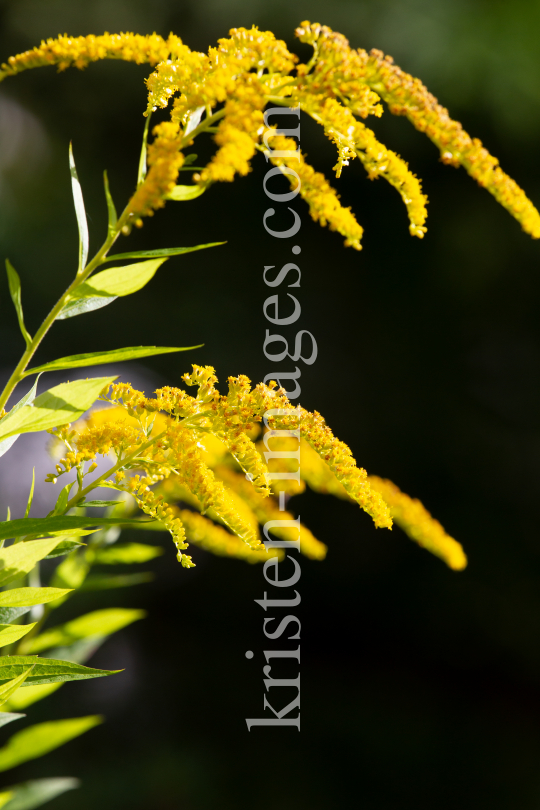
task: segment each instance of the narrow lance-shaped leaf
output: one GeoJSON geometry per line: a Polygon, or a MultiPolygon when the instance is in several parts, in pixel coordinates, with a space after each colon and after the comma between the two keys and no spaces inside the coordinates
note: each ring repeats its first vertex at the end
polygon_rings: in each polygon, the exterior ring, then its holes
{"type": "MultiPolygon", "coordinates": [[[[60,542],[60,538],[55,538],[40,539],[36,540],[9,546],[0,550],[0,584],[5,584],[10,581],[27,573],[34,567],[36,563],[42,559],[60,542]]],[[[10,521],[7,525],[11,525],[14,521],[10,521]]],[[[0,600],[4,594],[1,593],[0,600]]],[[[25,519],[29,521],[32,519],[25,519]]]]}
{"type": "Polygon", "coordinates": [[[25,714],[10,712],[0,712],[0,728],[9,723],[22,718],[26,716],[25,714]]]}
{"type": "Polygon", "coordinates": [[[79,234],[79,255],[78,272],[81,272],[85,267],[88,255],[89,243],[89,234],[81,186],[78,177],[73,154],[72,145],[70,142],[69,153],[69,161],[73,196],[79,234]]]}
{"type": "Polygon", "coordinates": [[[151,118],[151,111],[146,115],[146,119],[143,133],[143,137],[140,156],[138,169],[137,186],[139,186],[145,179],[147,171],[147,144],[150,120],[151,118]]]}
{"type": "Polygon", "coordinates": [[[56,320],[61,320],[66,319],[102,308],[110,304],[116,300],[117,296],[111,296],[107,297],[101,296],[96,297],[76,298],[71,299],[66,303],[56,320]]]}
{"type": "Polygon", "coordinates": [[[33,500],[34,491],[35,483],[35,468],[34,466],[32,476],[32,482],[28,499],[25,511],[24,518],[28,518],[31,508],[33,500]]]}
{"type": "MultiPolygon", "coordinates": [[[[154,520],[145,521],[134,518],[120,518],[64,515],[41,518],[24,518],[0,522],[0,539],[12,538],[29,535],[41,535],[51,533],[68,533],[78,529],[85,529],[89,527],[102,526],[124,525],[128,526],[135,525],[144,527],[144,523],[150,523],[154,520]]],[[[0,549],[0,561],[3,554],[10,549],[0,549]]],[[[60,542],[60,537],[55,537],[56,543],[60,542]]],[[[25,542],[22,547],[27,547],[30,542],[25,542]]],[[[45,542],[43,539],[38,542],[45,542]]]]}
{"type": "Polygon", "coordinates": [[[16,312],[20,330],[28,348],[31,343],[32,339],[25,326],[24,321],[21,298],[21,289],[20,278],[8,259],[6,259],[6,266],[10,293],[16,312]]]}
{"type": "Polygon", "coordinates": [[[6,682],[0,685],[0,706],[4,704],[13,694],[26,680],[32,671],[34,666],[32,665],[25,668],[21,674],[6,682]]]}
{"type": "Polygon", "coordinates": [[[153,581],[155,578],[154,574],[150,572],[139,573],[120,575],[102,575],[98,574],[89,576],[81,586],[81,590],[86,591],[113,589],[124,587],[128,587],[153,581]]]}
{"type": "Polygon", "coordinates": [[[53,387],[36,398],[32,406],[26,405],[19,409],[7,423],[7,418],[0,420],[0,439],[17,433],[34,432],[44,430],[76,420],[95,402],[102,390],[118,377],[114,376],[82,380],[78,380],[53,387]]]}
{"type": "Polygon", "coordinates": [[[8,623],[28,611],[20,611],[14,615],[7,612],[9,609],[43,604],[51,602],[64,596],[71,592],[71,588],[66,589],[54,587],[24,587],[22,588],[13,588],[0,592],[0,621],[8,623]]]}
{"type": "Polygon", "coordinates": [[[6,646],[13,643],[21,638],[25,635],[35,626],[36,622],[25,625],[0,624],[0,647],[6,646]]]}
{"type": "Polygon", "coordinates": [[[120,260],[135,258],[142,258],[146,259],[163,257],[167,257],[184,254],[226,244],[226,242],[216,242],[189,247],[169,248],[131,252],[113,255],[106,257],[105,262],[120,260]]]}
{"type": "Polygon", "coordinates": [[[116,362],[121,362],[140,358],[184,351],[200,348],[203,344],[195,346],[185,347],[164,347],[146,346],[130,347],[102,352],[86,353],[64,357],[41,366],[29,369],[25,372],[25,376],[40,372],[84,367],[116,362]]]}
{"type": "Polygon", "coordinates": [[[85,717],[41,723],[25,729],[12,736],[4,747],[0,749],[0,771],[5,771],[29,760],[37,758],[62,745],[102,722],[102,718],[98,716],[85,717]]]}
{"type": "Polygon", "coordinates": [[[58,796],[72,789],[79,787],[80,783],[77,779],[65,777],[52,778],[33,780],[7,788],[5,792],[9,797],[8,800],[9,804],[4,805],[4,810],[33,810],[37,808],[58,796]]]}
{"type": "Polygon", "coordinates": [[[24,651],[35,653],[56,646],[69,646],[79,640],[87,637],[99,635],[107,636],[120,630],[132,623],[145,617],[145,611],[133,609],[117,608],[109,608],[91,612],[61,625],[44,631],[40,635],[29,640],[24,651]]]}
{"type": "Polygon", "coordinates": [[[114,564],[126,564],[143,563],[162,555],[165,550],[159,546],[137,543],[127,543],[125,544],[115,544],[110,547],[96,549],[92,560],[96,563],[109,565],[114,564]]]}
{"type": "Polygon", "coordinates": [[[143,288],[153,277],[161,265],[165,262],[167,258],[160,258],[136,263],[125,266],[111,268],[100,272],[94,275],[87,281],[79,286],[74,292],[74,297],[78,298],[92,296],[124,296],[132,294],[143,288]]]}
{"type": "MultiPolygon", "coordinates": [[[[0,422],[0,431],[14,419],[15,415],[23,406],[31,404],[35,398],[38,382],[41,374],[39,374],[30,390],[11,410],[0,422]]],[[[7,452],[18,438],[20,434],[15,434],[6,439],[0,441],[0,457],[7,452]]]]}
{"type": "Polygon", "coordinates": [[[33,655],[13,655],[9,656],[0,656],[0,684],[12,679],[26,670],[30,666],[34,666],[32,671],[25,682],[25,686],[36,685],[46,683],[60,683],[72,681],[90,679],[116,674],[122,670],[115,671],[96,669],[67,661],[43,658],[33,655]]]}
{"type": "Polygon", "coordinates": [[[104,184],[108,213],[108,227],[109,235],[113,235],[116,229],[117,217],[116,210],[110,191],[107,172],[104,170],[104,184]]]}
{"type": "MultiPolygon", "coordinates": [[[[23,711],[33,704],[44,699],[62,687],[63,683],[51,683],[53,684],[30,685],[26,685],[24,689],[20,689],[10,697],[9,701],[6,708],[17,711],[23,711]]],[[[57,659],[59,656],[55,656],[57,659]]]]}
{"type": "Polygon", "coordinates": [[[49,514],[48,516],[50,516],[58,514],[62,514],[66,507],[69,499],[69,495],[71,491],[76,482],[74,481],[65,485],[61,490],[54,508],[49,514]]]}
{"type": "Polygon", "coordinates": [[[206,190],[206,186],[192,185],[177,185],[166,195],[166,199],[174,201],[188,201],[196,198],[202,195],[206,190]]]}

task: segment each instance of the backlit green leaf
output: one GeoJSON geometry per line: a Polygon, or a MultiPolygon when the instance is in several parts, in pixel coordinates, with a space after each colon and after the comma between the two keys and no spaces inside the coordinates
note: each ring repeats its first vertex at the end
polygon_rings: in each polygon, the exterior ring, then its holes
{"type": "Polygon", "coordinates": [[[0,607],[0,622],[6,624],[10,624],[23,615],[24,615],[30,611],[31,606],[24,606],[22,607],[0,607]]]}
{"type": "Polygon", "coordinates": [[[43,658],[33,655],[12,655],[10,656],[0,656],[0,684],[10,680],[24,672],[29,666],[33,666],[33,670],[25,682],[25,686],[47,683],[56,683],[89,679],[116,674],[122,670],[113,671],[90,668],[83,665],[61,660],[43,658]]]}
{"type": "Polygon", "coordinates": [[[164,553],[164,549],[158,546],[136,543],[127,543],[123,544],[115,544],[109,547],[97,549],[94,553],[94,562],[102,564],[121,564],[144,563],[161,555],[164,553]]]}
{"type": "Polygon", "coordinates": [[[21,298],[21,288],[20,279],[17,273],[7,258],[6,260],[6,266],[10,293],[16,312],[20,330],[25,341],[27,347],[31,344],[32,340],[25,326],[24,322],[21,298]]]}
{"type": "Polygon", "coordinates": [[[79,298],[93,296],[125,296],[136,292],[143,288],[153,277],[161,265],[165,262],[167,258],[161,258],[139,262],[125,266],[111,268],[100,272],[93,276],[86,282],[80,285],[74,293],[74,297],[79,298]]]}
{"type": "Polygon", "coordinates": [[[28,633],[30,629],[35,626],[36,622],[26,625],[0,624],[0,647],[2,647],[12,643],[18,640],[28,633]]]}
{"type": "Polygon", "coordinates": [[[190,350],[201,347],[202,344],[197,346],[184,347],[178,348],[149,346],[129,347],[111,351],[80,354],[61,358],[41,366],[29,369],[25,372],[25,376],[39,372],[85,367],[108,363],[122,362],[133,359],[190,350]]]}
{"type": "Polygon", "coordinates": [[[192,185],[176,185],[165,198],[165,199],[177,201],[186,201],[194,199],[202,195],[206,190],[206,186],[192,185]]]}
{"type": "Polygon", "coordinates": [[[169,248],[141,251],[137,251],[113,255],[106,257],[105,262],[136,258],[142,258],[146,259],[172,256],[179,255],[226,244],[226,242],[211,243],[203,244],[191,247],[169,248]]]}
{"type": "Polygon", "coordinates": [[[44,559],[50,559],[65,555],[81,547],[85,545],[79,541],[72,539],[67,539],[60,542],[44,559]]]}
{"type": "MultiPolygon", "coordinates": [[[[72,588],[42,587],[44,588],[32,587],[7,589],[0,593],[0,608],[17,608],[23,606],[31,606],[48,603],[66,595],[71,592],[72,588]]],[[[7,618],[7,615],[0,610],[0,620],[6,623],[13,621],[15,617],[7,618]]],[[[25,543],[14,548],[23,548],[31,543],[25,543]]],[[[26,611],[18,612],[18,616],[23,615],[26,611]]]]}
{"type": "Polygon", "coordinates": [[[73,198],[79,233],[79,256],[78,271],[80,272],[85,267],[88,255],[89,243],[89,234],[81,186],[78,177],[73,154],[72,145],[70,142],[69,153],[69,162],[72,185],[73,198]]]}
{"type": "Polygon", "coordinates": [[[119,575],[92,575],[87,578],[81,587],[82,591],[113,589],[121,587],[127,587],[153,581],[155,578],[154,574],[147,572],[142,573],[119,575]]]}
{"type": "Polygon", "coordinates": [[[32,405],[25,405],[16,412],[10,421],[6,422],[7,418],[0,420],[0,439],[17,433],[34,432],[44,430],[76,420],[94,403],[103,389],[117,378],[113,376],[80,380],[61,384],[50,389],[37,397],[32,405]]]}
{"type": "MultiPolygon", "coordinates": [[[[0,539],[14,538],[28,535],[61,534],[66,534],[78,529],[85,529],[91,527],[122,525],[129,526],[137,524],[140,528],[144,528],[145,523],[153,523],[153,519],[146,521],[134,518],[123,518],[80,516],[65,515],[63,516],[54,516],[43,518],[24,518],[0,522],[0,539]]],[[[2,559],[1,555],[6,549],[0,549],[0,560],[2,559]]],[[[60,536],[56,540],[59,542],[60,536]]],[[[28,545],[27,541],[24,545],[28,545]]]]}
{"type": "Polygon", "coordinates": [[[27,666],[21,674],[6,682],[0,685],[0,705],[3,705],[19,688],[25,681],[33,669],[33,666],[27,666]]]}
{"type": "Polygon", "coordinates": [[[144,618],[145,612],[141,610],[118,608],[109,608],[91,612],[68,622],[63,625],[51,628],[43,632],[38,636],[30,640],[26,648],[29,653],[38,652],[56,646],[69,646],[80,639],[96,635],[109,635],[127,626],[137,620],[144,618]]]}
{"type": "MultiPolygon", "coordinates": [[[[12,580],[26,574],[59,543],[60,539],[55,537],[24,542],[0,549],[0,584],[3,585],[12,580]]],[[[0,605],[9,604],[1,601],[5,593],[0,593],[0,605]]],[[[31,519],[21,519],[21,521],[31,521],[31,519]]],[[[10,522],[6,525],[10,525],[14,522],[10,522]]]]}
{"type": "Polygon", "coordinates": [[[47,697],[62,687],[63,683],[51,683],[47,684],[35,685],[28,686],[15,692],[9,699],[4,708],[17,711],[25,709],[37,702],[47,697]]]}
{"type": "Polygon", "coordinates": [[[5,771],[29,760],[39,757],[60,746],[102,722],[99,716],[84,717],[41,723],[22,730],[9,739],[6,745],[0,749],[0,771],[5,771]]]}
{"type": "Polygon", "coordinates": [[[10,797],[3,810],[33,810],[69,790],[79,787],[80,783],[77,779],[60,777],[61,778],[53,778],[34,780],[7,788],[6,791],[10,797]]]}
{"type": "MultiPolygon", "coordinates": [[[[41,374],[39,374],[30,390],[11,410],[0,422],[0,427],[4,428],[6,424],[9,425],[10,420],[12,420],[17,412],[25,405],[33,403],[36,394],[37,386],[41,374]]],[[[0,441],[0,457],[10,449],[19,436],[21,434],[15,434],[6,439],[0,441]]]]}
{"type": "Polygon", "coordinates": [[[116,210],[110,191],[107,172],[104,170],[104,184],[108,213],[108,227],[109,235],[114,234],[117,221],[117,215],[116,210]]]}

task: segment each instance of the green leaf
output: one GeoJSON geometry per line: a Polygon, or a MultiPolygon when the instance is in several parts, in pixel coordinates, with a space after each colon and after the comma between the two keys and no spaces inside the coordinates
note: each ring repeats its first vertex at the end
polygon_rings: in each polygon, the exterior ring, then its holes
{"type": "MultiPolygon", "coordinates": [[[[31,606],[48,603],[64,596],[72,590],[71,588],[66,589],[54,587],[25,587],[9,589],[0,592],[0,608],[17,608],[23,606],[31,606]]],[[[9,623],[16,617],[7,618],[0,609],[0,620],[9,623]]],[[[30,543],[17,546],[14,548],[23,548],[30,543]]],[[[23,615],[26,611],[18,612],[18,616],[23,615]]]]}
{"type": "Polygon", "coordinates": [[[71,540],[67,539],[60,542],[44,559],[50,559],[65,555],[85,545],[79,541],[75,540],[71,540]]]}
{"type": "MultiPolygon", "coordinates": [[[[123,518],[80,516],[66,515],[62,516],[52,516],[44,518],[24,518],[0,522],[0,539],[14,538],[29,535],[60,534],[67,534],[79,529],[85,529],[90,527],[120,525],[131,526],[135,524],[143,528],[145,523],[152,524],[153,520],[144,520],[133,518],[123,518]]],[[[2,556],[6,549],[0,549],[0,561],[2,556]]],[[[24,542],[24,546],[28,546],[28,542],[24,542]]]]}
{"type": "Polygon", "coordinates": [[[147,172],[147,144],[149,127],[151,116],[151,111],[147,113],[143,134],[143,137],[138,169],[137,188],[144,180],[147,172]]]}
{"type": "Polygon", "coordinates": [[[25,717],[27,715],[23,714],[10,712],[0,712],[0,728],[15,720],[25,717]]]}
{"type": "Polygon", "coordinates": [[[35,626],[36,622],[26,625],[0,624],[0,647],[8,645],[18,640],[28,633],[30,629],[35,626]]]}
{"type": "Polygon", "coordinates": [[[41,756],[60,746],[90,729],[102,722],[102,718],[98,716],[85,717],[41,723],[22,730],[9,739],[6,745],[0,749],[0,771],[5,771],[27,761],[41,756]]]}
{"type": "Polygon", "coordinates": [[[132,609],[116,608],[110,608],[91,612],[68,622],[62,625],[45,630],[42,634],[30,640],[26,648],[29,653],[38,652],[56,646],[69,646],[80,639],[96,635],[107,636],[123,628],[136,621],[145,617],[145,611],[132,609]]]}
{"type": "Polygon", "coordinates": [[[10,624],[23,615],[29,612],[32,606],[25,606],[23,607],[0,607],[0,622],[6,624],[10,624]]]}
{"type": "MultiPolygon", "coordinates": [[[[24,542],[0,549],[0,586],[27,573],[61,541],[55,537],[24,542]]],[[[16,522],[26,521],[30,522],[34,519],[27,518],[1,525],[11,525],[16,522]]],[[[3,602],[4,593],[0,593],[0,605],[9,605],[9,602],[3,602]]],[[[6,536],[10,536],[8,531],[6,536]]]]}
{"type": "MultiPolygon", "coordinates": [[[[40,374],[39,374],[29,392],[13,407],[9,413],[0,420],[0,430],[3,428],[13,420],[15,414],[24,406],[32,403],[35,397],[40,374]]],[[[18,438],[20,434],[16,434],[0,442],[0,457],[7,452],[18,438]]]]}
{"type": "Polygon", "coordinates": [[[81,354],[64,357],[41,366],[29,369],[25,372],[25,376],[39,372],[86,367],[102,364],[119,362],[146,357],[172,353],[200,348],[202,344],[195,346],[175,348],[171,347],[139,346],[107,351],[81,354]]]}
{"type": "Polygon", "coordinates": [[[177,201],[186,201],[194,199],[202,195],[206,190],[207,186],[191,185],[176,185],[165,198],[165,199],[177,201]]]}
{"type": "Polygon", "coordinates": [[[127,587],[153,581],[155,578],[154,574],[148,572],[137,574],[113,575],[92,575],[87,578],[81,587],[81,590],[86,591],[113,589],[121,587],[127,587]]]}
{"type": "Polygon", "coordinates": [[[58,515],[62,514],[65,510],[69,499],[69,495],[72,488],[76,482],[74,481],[65,485],[61,490],[54,508],[50,514],[49,512],[49,516],[58,515]]]}
{"type": "Polygon", "coordinates": [[[7,416],[0,421],[0,439],[17,433],[34,432],[44,430],[76,420],[95,402],[102,390],[118,377],[114,376],[79,380],[61,384],[50,389],[39,396],[35,399],[33,405],[25,405],[16,412],[10,421],[6,422],[7,416]]]}
{"type": "Polygon", "coordinates": [[[191,153],[185,157],[183,164],[183,167],[187,167],[194,163],[197,159],[198,155],[194,153],[191,153]]]}
{"type": "Polygon", "coordinates": [[[101,271],[79,286],[74,292],[73,298],[83,298],[94,296],[127,296],[140,290],[151,280],[161,265],[165,262],[167,258],[159,258],[145,261],[101,271]]]}
{"type": "Polygon", "coordinates": [[[101,296],[97,297],[89,297],[78,299],[69,299],[59,314],[55,320],[61,320],[66,319],[98,309],[105,307],[116,300],[117,296],[112,296],[106,297],[101,296]]]}
{"type": "Polygon", "coordinates": [[[26,709],[31,705],[47,697],[62,687],[63,683],[52,683],[48,684],[34,685],[27,686],[23,689],[19,690],[11,696],[7,704],[7,708],[18,711],[26,709]]]}
{"type": "Polygon", "coordinates": [[[19,688],[25,681],[33,669],[33,665],[24,668],[26,669],[19,675],[4,683],[0,687],[0,705],[3,705],[19,688]]]}
{"type": "MultiPolygon", "coordinates": [[[[51,580],[51,585],[55,587],[65,588],[74,590],[80,587],[84,581],[89,570],[89,564],[84,555],[73,552],[66,557],[56,569],[51,580]]],[[[58,604],[52,607],[57,607],[67,598],[67,594],[58,604]]]]}
{"type": "Polygon", "coordinates": [[[108,213],[108,229],[109,235],[113,235],[115,232],[115,228],[117,221],[117,215],[115,206],[110,192],[107,171],[104,171],[104,184],[108,213]]]}
{"type": "Polygon", "coordinates": [[[69,790],[79,787],[80,783],[76,778],[52,778],[33,780],[7,788],[6,790],[10,797],[8,804],[4,805],[4,810],[33,810],[69,790]]]}
{"type": "Polygon", "coordinates": [[[33,500],[34,491],[35,483],[35,467],[33,467],[32,482],[26,506],[24,518],[28,518],[31,508],[33,500]]]}
{"type": "Polygon", "coordinates": [[[85,267],[88,255],[89,243],[89,234],[81,186],[78,177],[73,154],[72,145],[70,142],[69,153],[69,161],[74,203],[79,233],[79,255],[78,272],[81,272],[85,267]]]}
{"type": "Polygon", "coordinates": [[[115,544],[111,547],[98,549],[94,552],[94,562],[101,564],[121,564],[144,563],[161,555],[164,553],[164,549],[158,546],[136,543],[127,543],[123,544],[115,544]]]}
{"type": "Polygon", "coordinates": [[[16,312],[21,333],[28,348],[32,341],[32,339],[25,327],[21,299],[21,289],[20,278],[8,259],[6,259],[6,266],[10,293],[16,312]]]}
{"type": "Polygon", "coordinates": [[[189,247],[154,249],[156,250],[137,251],[113,255],[106,257],[105,262],[120,260],[135,258],[143,258],[148,259],[152,258],[167,257],[193,252],[212,247],[226,244],[226,242],[216,242],[189,247]]]}
{"type": "Polygon", "coordinates": [[[33,655],[14,655],[10,656],[0,656],[0,683],[10,680],[24,672],[30,666],[34,667],[25,684],[29,686],[46,683],[61,683],[70,681],[90,679],[115,674],[123,670],[110,671],[92,668],[66,661],[43,658],[33,655]]]}
{"type": "Polygon", "coordinates": [[[125,502],[122,500],[92,500],[88,501],[84,500],[77,503],[77,508],[98,507],[109,507],[115,505],[122,504],[125,502]]]}

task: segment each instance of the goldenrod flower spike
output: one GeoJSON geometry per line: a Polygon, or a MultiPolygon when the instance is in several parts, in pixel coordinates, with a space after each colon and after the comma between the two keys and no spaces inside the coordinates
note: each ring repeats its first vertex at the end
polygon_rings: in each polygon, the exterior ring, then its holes
{"type": "Polygon", "coordinates": [[[435,555],[439,557],[451,568],[455,570],[463,570],[467,564],[467,558],[460,543],[446,533],[440,523],[432,517],[419,500],[412,498],[404,493],[391,481],[370,475],[369,480],[373,488],[379,492],[388,504],[393,518],[409,537],[435,555]]]}
{"type": "Polygon", "coordinates": [[[58,65],[60,71],[72,66],[82,69],[92,62],[104,59],[117,59],[134,62],[138,64],[147,63],[154,65],[169,58],[182,48],[182,41],[172,33],[167,40],[156,34],[146,36],[136,35],[131,33],[111,34],[106,33],[102,36],[70,37],[66,35],[48,39],[33,49],[9,58],[7,64],[3,64],[0,69],[0,81],[9,76],[15,75],[27,69],[50,65],[58,65]]]}
{"type": "MultiPolygon", "coordinates": [[[[459,122],[451,119],[446,108],[442,107],[422,83],[393,64],[393,59],[374,49],[370,54],[361,49],[353,50],[345,37],[325,26],[303,22],[296,32],[301,41],[311,43],[315,49],[315,66],[313,74],[327,95],[334,94],[355,112],[354,103],[359,81],[367,85],[385,101],[393,114],[406,116],[418,130],[425,133],[440,149],[442,162],[455,166],[462,165],[471,176],[491,193],[520,223],[523,229],[534,238],[540,238],[540,214],[519,186],[500,169],[498,160],[485,149],[480,140],[471,138],[459,122]],[[323,65],[318,68],[317,60],[323,65]]],[[[304,69],[301,74],[309,88],[309,73],[304,69]]]]}
{"type": "Polygon", "coordinates": [[[188,540],[193,544],[203,549],[219,556],[231,557],[244,560],[249,563],[265,562],[271,557],[283,558],[285,552],[280,549],[272,549],[267,552],[264,546],[254,549],[249,547],[240,539],[201,515],[186,509],[174,512],[183,523],[188,540]]]}

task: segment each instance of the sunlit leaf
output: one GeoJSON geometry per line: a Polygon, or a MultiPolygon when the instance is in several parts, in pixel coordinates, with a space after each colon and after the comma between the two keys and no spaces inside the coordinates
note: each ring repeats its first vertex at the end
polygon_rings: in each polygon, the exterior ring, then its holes
{"type": "Polygon", "coordinates": [[[8,804],[4,805],[4,810],[33,810],[69,790],[79,787],[80,783],[77,779],[64,777],[53,778],[34,780],[10,787],[6,791],[10,797],[8,804]]]}
{"type": "Polygon", "coordinates": [[[86,591],[112,589],[123,587],[127,587],[153,581],[155,578],[154,574],[147,572],[142,573],[119,575],[92,575],[87,578],[80,589],[86,591]]]}
{"type": "Polygon", "coordinates": [[[33,655],[13,655],[9,656],[0,656],[0,684],[10,680],[24,672],[29,666],[33,666],[32,672],[26,680],[25,685],[34,685],[46,683],[56,683],[89,679],[116,674],[122,670],[113,671],[90,668],[83,665],[61,660],[43,658],[33,655]]]}
{"type": "Polygon", "coordinates": [[[24,321],[21,298],[21,289],[20,278],[8,259],[6,259],[6,266],[10,293],[16,312],[20,330],[25,341],[27,348],[31,344],[32,339],[25,326],[24,321]]]}
{"type": "MultiPolygon", "coordinates": [[[[62,597],[71,592],[72,588],[42,587],[25,587],[9,589],[0,592],[0,608],[18,608],[22,606],[31,606],[48,603],[62,597]]],[[[13,621],[15,617],[7,618],[7,614],[4,614],[0,609],[0,620],[6,623],[13,621]]],[[[13,548],[24,548],[31,543],[25,543],[13,548]]],[[[26,611],[20,611],[17,616],[23,615],[26,611]]]]}
{"type": "Polygon", "coordinates": [[[178,348],[147,346],[131,347],[103,352],[97,352],[81,354],[64,357],[41,366],[29,369],[25,372],[25,376],[39,372],[78,368],[109,363],[121,362],[134,359],[184,351],[200,348],[202,344],[197,346],[183,347],[178,348]]]}
{"type": "Polygon", "coordinates": [[[78,177],[73,154],[72,145],[70,142],[69,155],[69,162],[72,185],[73,198],[79,233],[79,262],[78,267],[79,273],[85,267],[88,255],[89,243],[89,234],[81,186],[78,177]]]}
{"type": "Polygon", "coordinates": [[[7,418],[0,420],[0,439],[17,433],[34,432],[44,430],[76,420],[95,402],[101,391],[118,377],[114,376],[79,380],[61,384],[50,389],[37,397],[32,405],[25,405],[14,414],[11,420],[7,422],[7,418]]]}
{"type": "Polygon", "coordinates": [[[37,702],[47,697],[62,687],[63,683],[48,683],[50,684],[32,685],[19,690],[12,695],[5,706],[11,710],[23,710],[37,702]]]}
{"type": "Polygon", "coordinates": [[[104,184],[108,213],[108,227],[109,235],[114,234],[117,221],[117,215],[116,210],[110,191],[107,172],[104,170],[104,184]]]}
{"type": "Polygon", "coordinates": [[[0,749],[0,771],[5,771],[27,761],[41,756],[71,740],[102,722],[102,718],[98,716],[85,717],[41,723],[22,730],[9,739],[6,745],[0,749]]]}
{"type": "MultiPolygon", "coordinates": [[[[131,518],[98,517],[65,515],[61,516],[52,516],[44,518],[24,518],[0,522],[0,539],[14,538],[29,535],[58,534],[57,543],[62,533],[70,533],[75,530],[93,527],[120,525],[130,526],[136,524],[144,528],[144,523],[154,523],[153,519],[147,521],[131,518]]],[[[0,549],[0,561],[2,556],[6,549],[0,549]]],[[[28,541],[24,545],[28,545],[28,541]]]]}
{"type": "Polygon", "coordinates": [[[136,258],[142,258],[146,259],[163,257],[167,257],[189,253],[209,248],[226,244],[226,242],[216,242],[189,247],[156,249],[154,250],[136,251],[108,256],[105,261],[112,261],[136,258]]]}
{"type": "MultiPolygon", "coordinates": [[[[73,552],[66,557],[56,569],[51,580],[51,585],[59,588],[76,589],[80,587],[87,575],[89,568],[89,564],[84,555],[73,552]]],[[[52,606],[56,608],[67,598],[67,594],[62,598],[60,602],[52,606]]]]}
{"type": "Polygon", "coordinates": [[[137,187],[144,181],[147,171],[147,144],[150,120],[151,118],[151,111],[147,114],[144,129],[141,150],[139,161],[137,183],[137,187]]]}
{"type": "Polygon", "coordinates": [[[140,290],[151,280],[161,265],[165,262],[166,258],[153,259],[124,266],[111,268],[100,272],[91,277],[88,281],[80,285],[73,294],[77,298],[96,296],[127,296],[140,290]]]}
{"type": "Polygon", "coordinates": [[[26,625],[0,624],[0,647],[8,645],[18,640],[28,633],[30,629],[35,626],[36,622],[26,625]]]}
{"type": "Polygon", "coordinates": [[[109,608],[91,612],[68,622],[63,625],[46,630],[36,637],[31,639],[26,648],[29,653],[38,652],[59,645],[68,646],[80,639],[96,635],[109,635],[146,616],[145,611],[132,609],[118,608],[109,608]]]}
{"type": "Polygon", "coordinates": [[[84,500],[78,502],[77,505],[78,508],[85,507],[83,508],[92,507],[108,507],[124,503],[124,500],[92,500],[88,501],[84,500]]]}
{"type": "MultiPolygon", "coordinates": [[[[27,573],[60,542],[60,538],[45,538],[21,543],[0,549],[0,584],[4,585],[8,582],[27,573]]],[[[0,605],[9,603],[2,602],[2,598],[6,592],[2,592],[0,596],[0,605]]],[[[15,521],[10,522],[1,526],[12,525],[15,521]]],[[[29,522],[33,519],[21,519],[29,522]]],[[[8,532],[6,536],[14,536],[8,532]]]]}
{"type": "Polygon", "coordinates": [[[176,185],[165,198],[169,200],[178,201],[186,201],[194,199],[202,195],[206,190],[206,186],[192,185],[176,185]]]}
{"type": "Polygon", "coordinates": [[[74,481],[65,485],[61,490],[54,508],[49,515],[50,516],[57,514],[58,515],[62,514],[65,510],[69,499],[69,495],[72,489],[76,482],[74,481]]]}
{"type": "Polygon", "coordinates": [[[33,664],[25,668],[21,674],[6,682],[0,685],[0,706],[4,704],[19,688],[25,681],[33,670],[33,664]]]}
{"type": "Polygon", "coordinates": [[[29,612],[32,606],[24,606],[22,607],[0,607],[0,622],[6,624],[11,624],[17,619],[29,612]]]}
{"type": "Polygon", "coordinates": [[[33,500],[35,483],[35,468],[34,466],[32,476],[32,481],[30,490],[25,511],[24,518],[28,518],[31,508],[33,500]]]}
{"type": "Polygon", "coordinates": [[[164,549],[158,546],[136,543],[128,543],[124,544],[114,544],[114,546],[97,549],[94,553],[94,562],[101,564],[121,564],[144,563],[161,555],[164,553],[164,549]]]}
{"type": "Polygon", "coordinates": [[[44,559],[50,559],[65,555],[80,547],[85,545],[79,541],[72,539],[68,539],[60,542],[44,559]]]}
{"type": "MultiPolygon", "coordinates": [[[[25,405],[31,404],[34,401],[36,393],[38,381],[41,374],[39,374],[30,390],[11,410],[0,422],[0,427],[3,427],[10,422],[18,411],[25,405]]],[[[15,434],[6,439],[0,441],[0,457],[7,452],[18,438],[20,434],[15,434]]]]}

